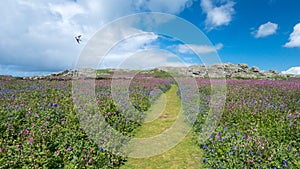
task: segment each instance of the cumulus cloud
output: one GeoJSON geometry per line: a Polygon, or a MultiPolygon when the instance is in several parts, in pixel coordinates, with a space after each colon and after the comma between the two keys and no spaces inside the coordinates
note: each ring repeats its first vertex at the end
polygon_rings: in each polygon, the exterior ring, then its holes
{"type": "Polygon", "coordinates": [[[290,42],[288,42],[283,46],[289,48],[300,47],[300,23],[296,24],[294,27],[294,31],[290,34],[289,41],[290,42]]]}
{"type": "Polygon", "coordinates": [[[251,33],[254,34],[255,38],[260,38],[268,36],[275,34],[278,28],[278,24],[270,22],[268,22],[259,26],[258,30],[257,30],[251,33]]]}
{"type": "Polygon", "coordinates": [[[159,12],[164,12],[176,14],[181,12],[184,8],[189,7],[191,5],[192,5],[193,0],[183,0],[169,1],[163,0],[165,1],[159,0],[150,0],[148,1],[143,1],[147,7],[148,7],[150,11],[159,12]]]}
{"type": "Polygon", "coordinates": [[[188,54],[193,54],[195,52],[197,54],[204,54],[213,52],[217,50],[220,50],[223,46],[224,45],[220,43],[214,46],[203,45],[187,44],[186,45],[180,44],[176,46],[177,50],[179,53],[188,54]]]}
{"type": "MultiPolygon", "coordinates": [[[[153,33],[146,33],[141,32],[141,34],[137,36],[131,37],[128,38],[118,44],[111,49],[109,53],[105,56],[100,66],[101,68],[105,68],[109,67],[110,68],[115,67],[119,67],[125,61],[130,57],[136,53],[141,53],[139,52],[150,50],[151,48],[155,48],[157,47],[151,43],[158,39],[158,35],[153,33]]],[[[136,61],[142,61],[146,62],[151,60],[148,59],[150,55],[150,53],[152,57],[152,52],[148,52],[149,56],[145,57],[145,55],[139,55],[143,58],[137,59],[139,60],[135,59],[134,61],[136,64],[136,61]]]]}
{"type": "Polygon", "coordinates": [[[175,14],[179,13],[185,8],[191,5],[192,0],[176,0],[171,3],[165,1],[151,0],[147,1],[137,0],[80,0],[73,1],[67,0],[49,0],[41,1],[19,0],[10,0],[0,6],[0,18],[1,22],[0,33],[1,38],[0,41],[0,75],[4,72],[14,71],[14,67],[18,67],[18,71],[27,71],[44,72],[61,71],[59,70],[74,68],[76,60],[80,52],[84,45],[94,33],[107,23],[122,16],[143,11],[148,11],[165,12],[175,14]],[[82,44],[78,45],[74,37],[82,33],[82,44]]]}
{"type": "MultiPolygon", "coordinates": [[[[161,66],[170,66],[183,67],[189,64],[186,64],[188,63],[182,61],[179,57],[169,52],[163,50],[159,50],[153,49],[155,50],[150,49],[150,50],[136,52],[129,55],[119,63],[117,67],[124,69],[144,69],[153,68],[161,66]]],[[[112,60],[112,57],[108,57],[108,59],[112,60]]],[[[111,61],[108,63],[112,63],[111,61]]]]}
{"type": "Polygon", "coordinates": [[[292,67],[287,70],[285,71],[282,71],[282,74],[293,74],[300,75],[300,67],[292,67]]]}
{"type": "Polygon", "coordinates": [[[211,30],[223,25],[229,25],[232,19],[232,15],[233,15],[235,11],[234,8],[235,2],[234,2],[230,0],[202,0],[200,5],[203,11],[207,16],[206,17],[205,23],[206,25],[206,29],[211,30]]]}

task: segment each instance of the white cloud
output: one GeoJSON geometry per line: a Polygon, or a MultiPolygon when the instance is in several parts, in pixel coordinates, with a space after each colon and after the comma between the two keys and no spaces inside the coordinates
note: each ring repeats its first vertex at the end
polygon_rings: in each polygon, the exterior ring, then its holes
{"type": "Polygon", "coordinates": [[[176,46],[177,50],[179,53],[188,54],[193,54],[195,52],[197,54],[204,54],[213,52],[217,50],[220,50],[223,46],[224,45],[220,43],[215,46],[202,45],[188,44],[184,44],[186,45],[181,44],[176,46]]]}
{"type": "Polygon", "coordinates": [[[284,46],[284,47],[291,48],[296,47],[300,47],[300,23],[296,24],[294,27],[294,31],[290,34],[289,41],[290,42],[287,42],[284,46]]]}
{"type": "Polygon", "coordinates": [[[202,0],[200,6],[201,4],[202,9],[207,16],[205,21],[206,27],[206,29],[211,30],[223,25],[229,25],[232,19],[232,15],[233,15],[235,11],[234,8],[235,2],[234,2],[230,0],[215,1],[211,0],[202,0]],[[220,2],[219,4],[215,2],[220,2]]]}
{"type": "Polygon", "coordinates": [[[275,34],[278,28],[278,24],[270,22],[268,22],[259,26],[258,30],[257,30],[251,33],[254,34],[255,38],[260,38],[272,35],[273,34],[275,34]]]}
{"type": "Polygon", "coordinates": [[[19,0],[7,0],[0,7],[0,18],[1,22],[0,33],[1,38],[0,40],[0,74],[5,71],[1,70],[6,65],[10,65],[11,72],[14,67],[18,67],[20,71],[43,71],[47,72],[52,71],[57,71],[65,69],[74,68],[76,60],[83,46],[93,34],[105,24],[115,19],[125,15],[132,14],[137,12],[148,11],[165,12],[175,14],[179,13],[191,4],[192,0],[175,0],[171,3],[166,1],[150,0],[151,1],[133,0],[79,0],[75,1],[65,0],[45,0],[41,1],[19,0]],[[82,44],[78,45],[74,38],[77,34],[83,34],[82,40],[82,44]]]}
{"type": "Polygon", "coordinates": [[[282,74],[293,74],[300,75],[300,67],[292,67],[287,70],[285,71],[282,71],[282,74]]]}
{"type": "Polygon", "coordinates": [[[111,57],[112,56],[107,57],[108,61],[107,63],[111,64],[114,63],[118,65],[113,67],[116,67],[126,69],[144,69],[153,68],[161,66],[175,66],[182,67],[188,64],[184,62],[179,58],[179,57],[167,51],[154,49],[155,50],[149,49],[151,50],[147,50],[143,51],[143,50],[133,53],[128,53],[125,57],[121,56],[111,57]],[[118,58],[122,58],[122,60],[117,61],[118,58]]]}
{"type": "Polygon", "coordinates": [[[181,12],[185,7],[189,7],[191,4],[193,0],[179,0],[173,1],[175,0],[170,1],[164,0],[151,0],[147,1],[144,1],[146,6],[148,7],[150,11],[157,12],[163,12],[176,14],[181,12]]]}

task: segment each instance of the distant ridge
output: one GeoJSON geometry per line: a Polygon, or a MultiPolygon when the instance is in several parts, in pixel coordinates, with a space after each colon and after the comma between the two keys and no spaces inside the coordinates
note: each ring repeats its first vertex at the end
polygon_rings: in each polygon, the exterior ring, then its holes
{"type": "MultiPolygon", "coordinates": [[[[279,73],[277,70],[267,70],[269,71],[260,70],[257,66],[250,67],[246,64],[239,64],[235,65],[231,63],[224,63],[220,64],[217,64],[209,66],[199,65],[195,65],[187,67],[174,67],[166,66],[160,67],[150,70],[144,70],[114,69],[105,69],[97,70],[96,74],[92,75],[87,73],[86,75],[87,77],[100,79],[107,78],[112,78],[113,73],[117,71],[120,72],[136,72],[148,74],[158,72],[167,72],[172,74],[172,76],[184,76],[200,78],[212,78],[225,77],[228,79],[262,79],[275,80],[300,79],[300,75],[288,75],[279,73]]],[[[55,73],[48,75],[42,76],[22,77],[22,79],[37,80],[45,79],[50,80],[69,80],[79,71],[75,70],[66,70],[61,72],[55,73]]],[[[96,72],[92,69],[84,69],[86,70],[91,70],[91,72],[96,72]]],[[[86,71],[84,72],[90,72],[86,71]]]]}

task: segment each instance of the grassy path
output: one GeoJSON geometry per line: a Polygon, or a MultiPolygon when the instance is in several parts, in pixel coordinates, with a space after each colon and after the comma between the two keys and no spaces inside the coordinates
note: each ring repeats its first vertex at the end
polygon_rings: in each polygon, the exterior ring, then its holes
{"type": "MultiPolygon", "coordinates": [[[[124,169],[139,168],[151,169],[162,168],[162,169],[169,168],[181,168],[179,169],[188,168],[200,168],[201,151],[199,147],[193,142],[192,137],[191,131],[180,143],[170,150],[162,154],[148,158],[137,159],[133,158],[129,158],[125,165],[120,168],[124,169]]],[[[151,119],[159,117],[154,120],[149,120],[149,122],[143,124],[135,133],[137,138],[144,138],[154,136],[159,134],[171,127],[176,120],[181,107],[180,106],[180,99],[177,94],[178,87],[174,85],[172,88],[160,97],[157,102],[152,105],[152,109],[156,113],[148,113],[152,116],[145,119],[151,119]],[[158,110],[163,110],[163,112],[156,111],[158,110]]]]}

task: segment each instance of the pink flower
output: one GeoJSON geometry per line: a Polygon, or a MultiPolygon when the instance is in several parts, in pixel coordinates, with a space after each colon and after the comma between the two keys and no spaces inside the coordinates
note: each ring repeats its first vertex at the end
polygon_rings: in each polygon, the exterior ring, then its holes
{"type": "Polygon", "coordinates": [[[257,131],[257,128],[255,128],[252,130],[257,131]]]}
{"type": "Polygon", "coordinates": [[[70,146],[66,149],[69,151],[73,150],[72,149],[70,146]]]}
{"type": "Polygon", "coordinates": [[[34,141],[33,137],[31,136],[29,136],[28,139],[29,144],[31,144],[31,146],[34,141]]]}
{"type": "Polygon", "coordinates": [[[89,160],[89,163],[92,163],[93,161],[92,156],[89,160]]]}
{"type": "Polygon", "coordinates": [[[254,163],[254,160],[249,160],[250,163],[254,163]]]}
{"type": "Polygon", "coordinates": [[[268,161],[270,161],[271,163],[272,159],[271,156],[270,158],[269,156],[268,161]]]}
{"type": "Polygon", "coordinates": [[[28,134],[30,132],[26,129],[24,130],[22,130],[22,134],[28,134]]]}
{"type": "Polygon", "coordinates": [[[0,147],[0,153],[4,152],[3,151],[2,147],[1,149],[0,147]]]}
{"type": "Polygon", "coordinates": [[[251,141],[252,139],[252,137],[250,135],[248,138],[248,141],[251,141]]]}
{"type": "Polygon", "coordinates": [[[60,150],[57,150],[56,153],[58,156],[60,154],[60,150]]]}
{"type": "Polygon", "coordinates": [[[46,116],[46,119],[49,120],[50,120],[50,116],[46,116]]]}
{"type": "Polygon", "coordinates": [[[90,148],[90,151],[88,152],[92,153],[93,150],[91,146],[90,148]]]}

